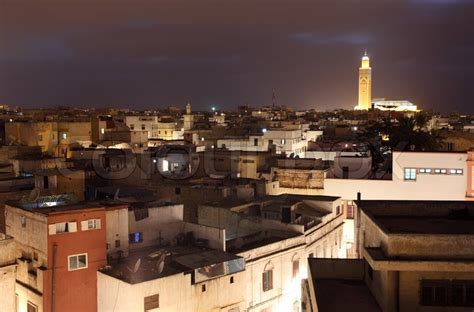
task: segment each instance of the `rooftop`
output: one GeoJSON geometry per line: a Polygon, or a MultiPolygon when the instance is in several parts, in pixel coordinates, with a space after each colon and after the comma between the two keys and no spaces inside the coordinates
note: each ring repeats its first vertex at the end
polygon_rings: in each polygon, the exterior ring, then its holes
{"type": "Polygon", "coordinates": [[[110,265],[101,269],[102,274],[103,273],[131,284],[135,284],[152,280],[180,273],[190,273],[197,270],[199,274],[205,274],[209,278],[235,273],[245,269],[245,263],[243,258],[237,256],[226,252],[193,246],[170,246],[164,247],[156,246],[132,251],[128,257],[113,261],[110,265]],[[160,268],[160,263],[165,264],[160,268]]]}
{"type": "Polygon", "coordinates": [[[461,234],[468,235],[474,235],[474,202],[465,201],[383,201],[373,200],[375,201],[362,201],[358,204],[364,212],[386,233],[391,234],[435,234],[457,235],[461,234]]]}

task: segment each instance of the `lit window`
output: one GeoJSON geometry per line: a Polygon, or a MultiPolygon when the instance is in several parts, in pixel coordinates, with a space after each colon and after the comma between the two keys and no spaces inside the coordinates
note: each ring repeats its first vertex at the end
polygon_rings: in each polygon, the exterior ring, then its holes
{"type": "Polygon", "coordinates": [[[282,139],[281,141],[281,145],[282,143],[284,146],[285,142],[285,139],[282,139]]]}
{"type": "Polygon", "coordinates": [[[430,174],[432,173],[432,169],[430,168],[420,168],[419,171],[419,173],[426,174],[430,174]]]}
{"type": "Polygon", "coordinates": [[[68,256],[68,271],[78,270],[80,269],[84,269],[88,267],[87,258],[87,253],[83,253],[85,254],[81,254],[68,256]]]}
{"type": "Polygon", "coordinates": [[[412,181],[416,180],[416,169],[412,168],[405,168],[404,171],[404,180],[412,181]]]}
{"type": "Polygon", "coordinates": [[[461,175],[463,174],[463,170],[461,169],[450,169],[450,174],[457,175],[461,175]]]}
{"type": "Polygon", "coordinates": [[[262,279],[263,291],[268,291],[272,289],[273,289],[273,270],[266,270],[268,271],[264,271],[262,275],[262,279]]]}
{"type": "Polygon", "coordinates": [[[62,133],[62,139],[65,140],[67,139],[67,133],[62,133]]]}
{"type": "Polygon", "coordinates": [[[436,169],[434,170],[435,174],[446,174],[447,172],[447,170],[445,169],[436,169]]]}
{"type": "Polygon", "coordinates": [[[101,128],[101,134],[105,134],[105,129],[103,128],[101,128]]]}
{"type": "Polygon", "coordinates": [[[129,236],[129,242],[132,243],[139,243],[143,241],[143,237],[141,232],[136,232],[134,233],[130,233],[129,236]]]}

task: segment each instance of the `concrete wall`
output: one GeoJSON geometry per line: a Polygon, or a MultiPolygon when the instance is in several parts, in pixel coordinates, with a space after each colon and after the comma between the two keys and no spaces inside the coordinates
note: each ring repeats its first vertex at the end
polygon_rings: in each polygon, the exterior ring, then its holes
{"type": "Polygon", "coordinates": [[[246,259],[246,281],[245,294],[247,311],[261,311],[267,308],[277,311],[293,311],[293,305],[300,306],[301,290],[301,280],[307,276],[307,269],[306,258],[302,236],[286,239],[281,241],[252,249],[238,254],[246,259]],[[263,291],[263,281],[262,276],[263,272],[269,268],[273,268],[273,288],[267,291],[263,291]],[[299,274],[293,278],[293,260],[299,261],[299,274]]]}
{"type": "Polygon", "coordinates": [[[455,307],[451,306],[447,307],[440,307],[422,306],[419,304],[420,300],[419,293],[420,289],[419,289],[421,280],[425,279],[432,280],[467,280],[474,281],[474,272],[431,272],[400,272],[398,290],[399,288],[400,306],[400,312],[409,312],[446,311],[460,311],[471,312],[473,308],[471,307],[455,307]]]}
{"type": "Polygon", "coordinates": [[[324,186],[324,195],[330,195],[341,196],[342,198],[356,200],[358,191],[362,193],[362,199],[393,200],[465,200],[466,196],[467,182],[467,153],[441,153],[395,152],[393,155],[393,175],[392,180],[337,179],[326,179],[324,186]],[[404,168],[430,168],[453,169],[463,169],[463,175],[435,174],[418,174],[415,181],[404,181],[404,168]]]}
{"type": "Polygon", "coordinates": [[[133,285],[126,283],[98,271],[98,312],[110,312],[108,311],[125,312],[143,310],[144,304],[144,297],[159,294],[159,308],[157,311],[226,311],[234,307],[239,307],[240,311],[244,311],[244,294],[241,290],[246,288],[247,282],[243,271],[232,275],[222,276],[209,281],[192,285],[191,282],[191,274],[180,273],[133,285]],[[230,283],[230,276],[234,276],[234,283],[230,283]],[[206,291],[202,291],[202,284],[206,284],[206,291]]]}
{"type": "Polygon", "coordinates": [[[15,243],[13,239],[0,234],[0,292],[3,296],[0,296],[0,307],[6,311],[15,311],[16,300],[15,298],[16,268],[15,261],[16,263],[16,252],[15,243]]]}
{"type": "Polygon", "coordinates": [[[116,207],[106,210],[106,234],[108,247],[107,253],[113,257],[117,257],[120,250],[123,254],[123,256],[127,256],[129,252],[129,236],[128,238],[129,231],[128,210],[128,206],[123,207],[116,207]],[[116,240],[120,246],[116,247],[116,240]]]}
{"type": "Polygon", "coordinates": [[[38,264],[47,266],[47,220],[45,216],[38,213],[31,212],[7,205],[6,206],[6,234],[14,238],[19,252],[18,256],[22,256],[26,258],[32,258],[33,252],[38,253],[38,264]],[[23,216],[26,220],[24,227],[21,222],[23,216]]]}

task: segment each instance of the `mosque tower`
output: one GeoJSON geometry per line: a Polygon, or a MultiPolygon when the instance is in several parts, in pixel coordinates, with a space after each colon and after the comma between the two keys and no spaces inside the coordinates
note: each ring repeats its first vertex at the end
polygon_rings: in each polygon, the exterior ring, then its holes
{"type": "Polygon", "coordinates": [[[184,130],[191,130],[193,126],[194,122],[194,117],[192,114],[192,109],[191,104],[189,101],[186,105],[186,113],[187,114],[183,115],[184,119],[184,130]]]}
{"type": "Polygon", "coordinates": [[[359,92],[358,105],[355,109],[363,110],[367,110],[371,108],[372,95],[371,92],[371,72],[372,70],[370,66],[370,60],[366,51],[362,59],[361,66],[359,70],[359,92]]]}

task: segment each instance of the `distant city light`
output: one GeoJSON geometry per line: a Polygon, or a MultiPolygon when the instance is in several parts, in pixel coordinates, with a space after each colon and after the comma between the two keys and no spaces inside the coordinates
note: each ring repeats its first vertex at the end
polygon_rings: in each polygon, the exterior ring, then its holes
{"type": "Polygon", "coordinates": [[[263,133],[266,133],[267,131],[266,127],[265,129],[264,127],[262,130],[263,133]]]}

